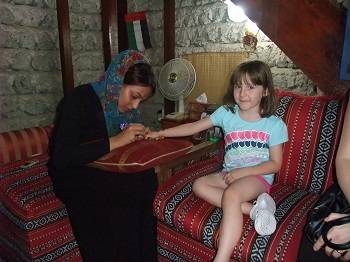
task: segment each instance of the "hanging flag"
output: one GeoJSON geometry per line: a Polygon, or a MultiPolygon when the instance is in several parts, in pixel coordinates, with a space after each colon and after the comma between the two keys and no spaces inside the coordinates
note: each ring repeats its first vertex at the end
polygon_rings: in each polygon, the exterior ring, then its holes
{"type": "Polygon", "coordinates": [[[148,29],[146,17],[145,12],[133,12],[135,13],[130,13],[125,15],[125,20],[127,27],[128,41],[129,49],[139,50],[140,51],[144,51],[145,49],[152,48],[148,29]]]}

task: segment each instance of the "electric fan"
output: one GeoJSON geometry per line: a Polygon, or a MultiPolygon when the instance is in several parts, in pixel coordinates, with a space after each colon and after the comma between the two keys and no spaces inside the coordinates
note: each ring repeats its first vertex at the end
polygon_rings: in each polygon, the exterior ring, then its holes
{"type": "Polygon", "coordinates": [[[167,116],[175,118],[184,114],[184,98],[188,96],[193,89],[196,81],[196,74],[195,70],[193,66],[188,60],[180,58],[176,58],[168,61],[161,69],[159,75],[159,89],[162,95],[169,100],[177,102],[175,108],[175,112],[167,116]]]}

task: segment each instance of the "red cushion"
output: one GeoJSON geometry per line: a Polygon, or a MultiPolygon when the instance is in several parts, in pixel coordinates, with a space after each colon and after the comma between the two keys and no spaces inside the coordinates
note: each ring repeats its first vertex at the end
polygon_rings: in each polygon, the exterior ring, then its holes
{"type": "Polygon", "coordinates": [[[49,136],[52,130],[52,126],[48,126],[44,127],[35,127],[12,131],[4,132],[0,133],[0,164],[4,164],[16,161],[33,157],[47,153],[48,148],[49,136]]]}
{"type": "Polygon", "coordinates": [[[278,92],[279,104],[276,115],[282,118],[287,125],[288,131],[289,141],[284,144],[284,150],[282,167],[279,173],[276,177],[276,182],[286,185],[291,185],[297,188],[318,193],[322,192],[332,184],[335,170],[333,165],[336,154],[337,146],[339,142],[343,120],[348,101],[348,97],[340,98],[329,96],[306,96],[300,95],[290,92],[278,92]]]}
{"type": "Polygon", "coordinates": [[[148,140],[138,141],[114,150],[90,164],[93,166],[105,170],[114,172],[129,173],[142,171],[170,161],[186,153],[193,145],[190,141],[182,139],[165,139],[161,140],[148,140]]]}
{"type": "Polygon", "coordinates": [[[81,261],[79,250],[73,235],[66,209],[61,201],[54,194],[51,180],[48,174],[47,162],[48,156],[44,154],[31,158],[12,162],[4,165],[0,165],[0,258],[3,252],[9,256],[8,261],[18,261],[19,257],[24,261],[39,261],[44,260],[49,257],[56,261],[81,261]]]}

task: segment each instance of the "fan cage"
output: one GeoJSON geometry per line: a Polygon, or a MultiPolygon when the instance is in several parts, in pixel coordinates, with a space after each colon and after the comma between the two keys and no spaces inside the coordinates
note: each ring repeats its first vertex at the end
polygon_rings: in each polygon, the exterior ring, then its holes
{"type": "Polygon", "coordinates": [[[196,80],[196,75],[195,70],[192,64],[188,60],[180,58],[176,58],[168,61],[161,69],[159,75],[159,89],[163,96],[169,100],[174,101],[178,101],[185,98],[190,94],[194,87],[196,80]]]}

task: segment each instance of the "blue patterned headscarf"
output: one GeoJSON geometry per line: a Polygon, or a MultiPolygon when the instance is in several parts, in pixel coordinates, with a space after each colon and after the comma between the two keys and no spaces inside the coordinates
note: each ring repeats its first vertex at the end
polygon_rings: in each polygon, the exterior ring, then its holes
{"type": "Polygon", "coordinates": [[[119,112],[118,105],[118,100],[121,86],[123,83],[124,77],[130,66],[139,63],[146,63],[148,62],[143,54],[134,50],[125,50],[117,55],[110,64],[101,81],[97,82],[91,84],[93,88],[100,100],[103,109],[107,129],[109,137],[117,134],[121,132],[121,127],[126,124],[131,123],[142,123],[140,112],[137,108],[127,112],[119,112]]]}

